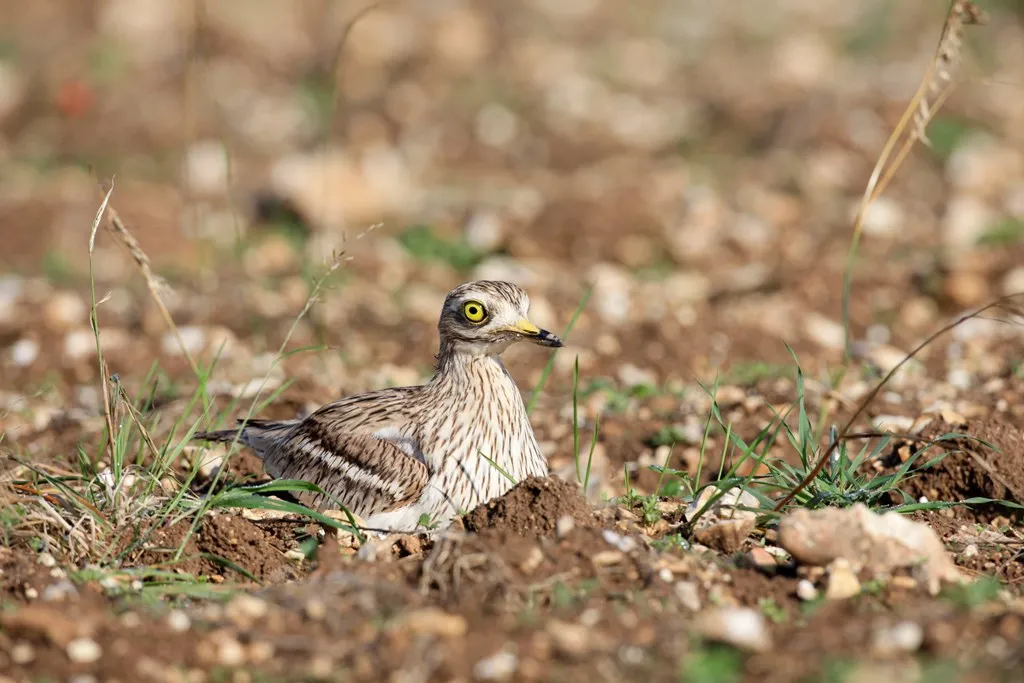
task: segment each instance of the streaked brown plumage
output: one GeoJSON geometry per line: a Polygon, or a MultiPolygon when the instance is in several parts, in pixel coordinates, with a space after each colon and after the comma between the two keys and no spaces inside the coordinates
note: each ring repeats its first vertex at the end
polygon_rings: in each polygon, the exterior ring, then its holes
{"type": "MultiPolygon", "coordinates": [[[[196,434],[196,440],[231,442],[236,438],[262,458],[268,472],[276,478],[310,480],[365,520],[367,528],[398,531],[415,529],[425,514],[433,525],[445,526],[454,515],[500,495],[526,476],[548,474],[547,464],[537,444],[519,389],[498,356],[511,344],[524,339],[550,348],[563,345],[558,337],[528,322],[529,298],[518,286],[502,281],[479,281],[462,284],[447,295],[439,319],[440,346],[434,377],[425,385],[386,389],[348,397],[326,405],[304,419],[280,422],[250,420],[239,428],[196,434]]],[[[331,500],[311,493],[302,501],[315,507],[331,507],[331,500]]]]}

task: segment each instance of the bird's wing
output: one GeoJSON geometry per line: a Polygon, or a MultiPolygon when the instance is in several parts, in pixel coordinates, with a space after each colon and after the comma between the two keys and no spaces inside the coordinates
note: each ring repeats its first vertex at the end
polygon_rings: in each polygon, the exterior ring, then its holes
{"type": "Polygon", "coordinates": [[[308,416],[304,422],[315,421],[327,428],[353,434],[372,434],[386,428],[400,428],[408,422],[408,414],[410,406],[416,403],[422,386],[389,388],[357,395],[349,396],[321,407],[308,416]]]}
{"type": "MultiPolygon", "coordinates": [[[[423,461],[414,455],[417,451],[410,440],[391,440],[387,435],[355,434],[338,431],[308,418],[275,437],[269,434],[261,440],[264,448],[260,454],[269,474],[278,479],[297,479],[313,483],[338,500],[350,511],[362,517],[399,508],[416,500],[427,485],[429,471],[423,461]]],[[[334,501],[319,494],[304,494],[299,497],[305,504],[315,507],[333,507],[334,501]]]]}
{"type": "MultiPolygon", "coordinates": [[[[304,480],[315,484],[346,506],[350,511],[363,517],[401,507],[417,499],[425,487],[430,474],[417,440],[408,434],[407,406],[417,386],[389,389],[348,397],[322,407],[304,419],[277,422],[251,419],[241,425],[242,435],[237,436],[238,428],[195,434],[197,440],[230,442],[236,439],[250,448],[263,460],[267,472],[275,478],[304,480]]],[[[334,501],[319,494],[304,493],[297,497],[309,507],[331,507],[334,501]]]]}

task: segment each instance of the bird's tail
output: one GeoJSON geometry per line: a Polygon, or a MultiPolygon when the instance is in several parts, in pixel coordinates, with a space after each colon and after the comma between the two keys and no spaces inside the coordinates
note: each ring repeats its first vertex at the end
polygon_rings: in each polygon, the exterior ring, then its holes
{"type": "Polygon", "coordinates": [[[248,420],[237,420],[238,426],[232,429],[227,429],[204,432],[198,432],[193,436],[193,440],[231,443],[237,440],[241,444],[249,447],[261,457],[269,446],[281,440],[291,429],[297,421],[276,421],[253,419],[248,420]]]}

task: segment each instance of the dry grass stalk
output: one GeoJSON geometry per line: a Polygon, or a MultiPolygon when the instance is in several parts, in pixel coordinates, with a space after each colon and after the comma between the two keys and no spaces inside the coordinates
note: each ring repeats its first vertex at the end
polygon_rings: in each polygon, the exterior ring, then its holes
{"type": "Polygon", "coordinates": [[[953,0],[947,14],[936,50],[918,88],[880,155],[865,192],[857,222],[857,230],[868,207],[885,190],[917,140],[929,145],[926,133],[926,128],[949,96],[955,84],[953,77],[957,66],[961,63],[964,28],[968,25],[984,23],[985,15],[971,0],[953,0]],[[900,138],[904,141],[890,163],[890,156],[900,138]]]}
{"type": "Polygon", "coordinates": [[[90,323],[94,337],[101,382],[101,387],[104,404],[104,415],[108,431],[107,450],[110,462],[114,462],[115,450],[115,441],[114,420],[112,410],[111,397],[106,383],[107,371],[107,365],[102,350],[100,339],[97,309],[98,305],[95,294],[95,280],[93,270],[93,256],[97,232],[107,210],[114,188],[112,181],[110,187],[106,192],[94,218],[91,228],[88,245],[92,305],[90,313],[90,323]]]}
{"type": "Polygon", "coordinates": [[[133,405],[130,399],[121,384],[116,382],[117,393],[121,403],[124,407],[140,433],[144,441],[154,458],[156,463],[159,463],[161,459],[160,450],[153,440],[151,435],[142,420],[141,416],[133,405]]]}
{"type": "Polygon", "coordinates": [[[955,70],[960,64],[963,45],[963,34],[965,26],[984,22],[984,15],[978,7],[968,0],[954,0],[947,17],[934,58],[926,75],[924,93],[919,102],[916,110],[912,135],[924,144],[930,146],[925,127],[951,91],[955,70]],[[929,98],[935,98],[935,102],[929,102],[929,98]]]}
{"type": "Polygon", "coordinates": [[[849,308],[853,263],[858,250],[865,215],[872,204],[886,189],[915,143],[920,140],[927,144],[925,129],[952,91],[954,67],[960,62],[963,28],[969,24],[981,23],[984,19],[983,12],[969,0],[952,0],[935,53],[915,94],[908,104],[876,161],[858,207],[843,281],[842,320],[845,332],[845,358],[848,364],[852,358],[849,308]],[[902,139],[899,149],[893,157],[894,151],[902,139]],[[929,103],[929,95],[934,95],[935,99],[929,103]]]}
{"type": "MultiPolygon", "coordinates": [[[[916,92],[887,141],[876,162],[858,207],[843,281],[842,313],[847,363],[852,359],[849,308],[853,263],[858,250],[865,215],[870,206],[883,193],[916,141],[928,142],[924,130],[953,90],[955,68],[961,61],[964,28],[968,25],[983,23],[986,15],[970,0],[952,0],[935,53],[916,92]],[[898,152],[892,157],[893,151],[902,140],[898,152]]],[[[927,339],[902,360],[858,405],[853,415],[839,432],[839,438],[831,444],[808,475],[776,505],[775,510],[780,511],[821,472],[833,451],[849,432],[854,422],[901,367],[937,338],[967,320],[993,308],[1008,305],[1010,297],[1004,297],[942,328],[927,339]]]]}
{"type": "Polygon", "coordinates": [[[114,236],[128,251],[144,279],[151,297],[156,305],[168,328],[174,336],[182,352],[194,374],[200,376],[200,369],[189,350],[162,297],[163,293],[169,289],[166,281],[154,272],[149,258],[127,227],[114,207],[110,205],[107,209],[109,230],[114,236]]]}

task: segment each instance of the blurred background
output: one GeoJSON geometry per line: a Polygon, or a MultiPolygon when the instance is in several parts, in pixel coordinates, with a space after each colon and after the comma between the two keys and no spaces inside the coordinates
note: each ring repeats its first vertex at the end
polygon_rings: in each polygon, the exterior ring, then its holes
{"type": "MultiPolygon", "coordinates": [[[[169,287],[165,300],[188,345],[201,358],[224,346],[215,377],[235,386],[263,375],[334,251],[345,259],[289,340],[289,350],[321,344],[325,349],[295,355],[273,372],[293,379],[283,414],[356,390],[420,381],[431,372],[440,303],[453,285],[474,278],[508,278],[529,290],[536,323],[562,332],[590,289],[592,293],[549,384],[555,415],[563,411],[576,357],[592,412],[632,387],[680,389],[720,372],[738,385],[775,379],[794,347],[809,374],[824,375],[842,359],[841,282],[855,210],[875,160],[928,66],[949,5],[938,0],[804,0],[704,2],[685,0],[389,0],[372,4],[324,0],[0,0],[0,382],[9,405],[28,396],[95,414],[96,361],[89,323],[89,230],[107,183],[115,181],[111,202],[169,287]]],[[[890,349],[905,350],[953,315],[1005,292],[1024,290],[1024,25],[1020,2],[989,3],[987,24],[967,28],[957,89],[930,129],[931,147],[916,146],[893,185],[868,215],[853,284],[853,336],[890,349]]],[[[157,360],[163,391],[190,394],[194,382],[128,251],[104,229],[92,257],[103,339],[111,370],[140,387],[157,360]]],[[[924,357],[936,374],[971,386],[1016,370],[1017,332],[999,332],[998,342],[1016,350],[992,356],[990,335],[977,349],[978,363],[950,368],[945,351],[924,357]]],[[[514,349],[508,363],[526,390],[539,378],[547,356],[534,349],[514,349]]]]}

